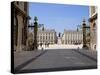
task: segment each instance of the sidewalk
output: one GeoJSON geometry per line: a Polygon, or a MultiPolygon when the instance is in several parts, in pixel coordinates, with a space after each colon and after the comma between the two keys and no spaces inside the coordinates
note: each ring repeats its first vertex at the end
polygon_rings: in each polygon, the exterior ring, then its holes
{"type": "Polygon", "coordinates": [[[15,70],[19,70],[24,67],[24,66],[28,64],[34,60],[38,57],[45,53],[47,51],[41,51],[43,50],[39,51],[38,50],[36,51],[23,51],[19,53],[18,52],[14,53],[14,68],[15,70]]]}
{"type": "MultiPolygon", "coordinates": [[[[81,51],[74,49],[57,49],[53,50],[46,50],[44,51],[48,51],[42,55],[35,60],[34,60],[28,64],[24,67],[22,68],[18,71],[16,72],[19,73],[29,73],[38,72],[50,70],[52,71],[61,70],[72,70],[87,69],[96,69],[97,67],[97,62],[95,61],[90,57],[85,54],[79,53],[81,51]]],[[[91,54],[91,51],[90,51],[89,50],[88,55],[89,53],[91,54]]]]}
{"type": "Polygon", "coordinates": [[[80,53],[80,54],[89,58],[97,62],[97,51],[93,50],[79,49],[81,50],[74,50],[75,52],[80,53]]]}

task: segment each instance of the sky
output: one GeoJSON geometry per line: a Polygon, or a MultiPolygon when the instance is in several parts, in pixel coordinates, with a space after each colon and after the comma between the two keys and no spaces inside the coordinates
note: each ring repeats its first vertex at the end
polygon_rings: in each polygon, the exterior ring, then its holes
{"type": "Polygon", "coordinates": [[[88,24],[89,14],[89,8],[88,6],[78,5],[73,5],[63,4],[59,4],[43,3],[29,3],[29,15],[31,18],[31,22],[33,22],[34,18],[34,16],[37,16],[38,20],[39,25],[40,24],[44,24],[44,27],[47,29],[55,29],[55,30],[58,34],[59,32],[62,33],[64,32],[64,29],[69,30],[75,30],[77,29],[77,25],[81,25],[84,17],[86,19],[86,23],[88,24]]]}

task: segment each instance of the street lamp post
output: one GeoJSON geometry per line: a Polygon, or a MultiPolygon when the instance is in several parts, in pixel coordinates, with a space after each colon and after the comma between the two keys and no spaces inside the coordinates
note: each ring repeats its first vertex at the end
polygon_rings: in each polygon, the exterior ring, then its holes
{"type": "Polygon", "coordinates": [[[83,28],[83,48],[84,48],[88,47],[86,45],[86,30],[85,26],[86,28],[85,18],[83,21],[82,27],[83,25],[82,30],[83,28]]]}
{"type": "Polygon", "coordinates": [[[86,25],[85,20],[84,18],[82,26],[83,34],[83,48],[87,48],[86,41],[86,29],[88,28],[89,29],[91,27],[87,26],[86,25]]]}
{"type": "Polygon", "coordinates": [[[36,16],[34,18],[34,25],[29,25],[28,27],[34,28],[34,43],[33,44],[34,50],[37,50],[38,45],[37,42],[37,34],[38,28],[42,26],[44,24],[38,24],[37,20],[38,22],[38,20],[36,16]]]}
{"type": "MultiPolygon", "coordinates": [[[[83,48],[88,48],[86,44],[87,42],[86,37],[87,37],[86,33],[86,29],[90,29],[90,26],[87,26],[85,22],[85,19],[83,19],[82,27],[81,25],[79,25],[76,27],[82,28],[83,34],[83,48]]],[[[90,45],[90,42],[89,43],[90,45]]]]}
{"type": "Polygon", "coordinates": [[[34,50],[36,50],[38,45],[37,42],[37,36],[38,26],[37,19],[38,21],[37,17],[34,17],[34,22],[35,20],[34,25],[34,50]]]}

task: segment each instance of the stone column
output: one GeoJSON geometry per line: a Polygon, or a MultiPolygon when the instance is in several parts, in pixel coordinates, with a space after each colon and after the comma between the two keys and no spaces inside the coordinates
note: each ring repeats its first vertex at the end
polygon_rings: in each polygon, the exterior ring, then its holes
{"type": "Polygon", "coordinates": [[[15,51],[19,51],[17,52],[22,51],[22,29],[23,23],[23,19],[21,15],[17,15],[18,23],[18,35],[17,46],[17,50],[15,51]]]}

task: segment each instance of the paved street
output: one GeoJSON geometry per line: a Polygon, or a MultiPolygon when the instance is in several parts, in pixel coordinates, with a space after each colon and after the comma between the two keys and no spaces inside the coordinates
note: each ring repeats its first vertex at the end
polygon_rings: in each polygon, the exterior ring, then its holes
{"type": "Polygon", "coordinates": [[[96,51],[83,50],[67,49],[58,49],[52,50],[48,49],[50,50],[38,51],[36,53],[32,52],[32,51],[27,54],[27,51],[25,55],[24,53],[21,57],[21,55],[16,56],[18,55],[16,53],[15,60],[15,64],[19,64],[18,63],[20,64],[18,65],[15,66],[15,71],[16,73],[31,72],[47,71],[51,69],[52,71],[59,70],[65,70],[80,69],[92,69],[97,67],[97,55],[96,51]],[[20,60],[20,63],[19,62],[20,60]]]}
{"type": "Polygon", "coordinates": [[[26,62],[30,59],[34,59],[35,58],[43,53],[43,51],[25,51],[21,52],[18,52],[14,53],[14,68],[15,68],[22,64],[26,62]]]}

